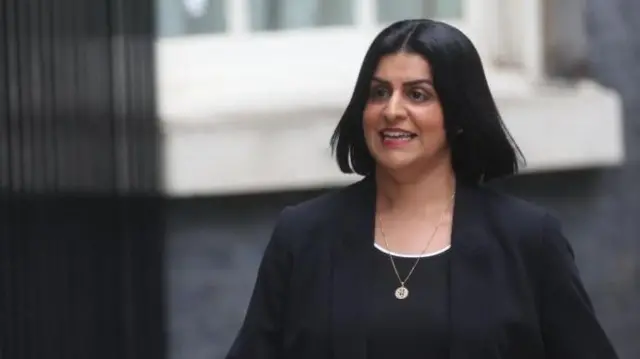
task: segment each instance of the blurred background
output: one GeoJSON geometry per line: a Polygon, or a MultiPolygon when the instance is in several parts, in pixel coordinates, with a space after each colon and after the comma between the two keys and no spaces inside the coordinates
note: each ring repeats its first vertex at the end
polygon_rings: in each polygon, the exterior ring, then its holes
{"type": "Polygon", "coordinates": [[[393,20],[426,16],[455,24],[471,38],[481,54],[493,93],[507,125],[529,162],[522,174],[494,185],[555,211],[574,247],[582,276],[604,327],[623,359],[640,358],[640,38],[640,2],[633,0],[99,0],[0,0],[0,335],[0,353],[7,358],[142,358],[201,359],[223,358],[242,321],[259,262],[276,217],[282,208],[359,179],[340,174],[330,157],[329,138],[351,94],[363,55],[376,33],[393,20]]]}

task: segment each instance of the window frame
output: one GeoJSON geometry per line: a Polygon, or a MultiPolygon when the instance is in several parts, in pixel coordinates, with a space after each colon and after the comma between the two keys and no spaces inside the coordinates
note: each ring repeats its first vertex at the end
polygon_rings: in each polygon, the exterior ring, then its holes
{"type": "MultiPolygon", "coordinates": [[[[225,7],[228,31],[219,33],[158,38],[156,52],[159,111],[162,118],[169,121],[224,122],[241,113],[246,114],[266,112],[291,111],[312,108],[333,108],[344,105],[349,97],[363,56],[371,40],[386,24],[377,23],[375,0],[354,0],[354,25],[291,29],[275,31],[251,31],[250,26],[249,0],[226,0],[225,7]],[[295,53],[290,50],[302,46],[316,50],[295,53]],[[332,50],[340,54],[339,59],[326,57],[332,50]],[[262,82],[247,86],[252,78],[262,82]]],[[[459,28],[471,38],[483,60],[489,81],[496,94],[523,94],[531,91],[530,84],[538,81],[543,77],[542,70],[540,0],[524,0],[522,7],[511,6],[507,12],[499,12],[502,0],[463,0],[463,20],[441,19],[459,28]],[[512,47],[509,53],[519,66],[502,66],[498,57],[506,52],[500,50],[508,45],[512,47]],[[515,26],[526,41],[516,41],[503,35],[515,30],[510,26],[515,26]],[[513,21],[504,21],[507,16],[513,21]]]]}
{"type": "MultiPolygon", "coordinates": [[[[226,0],[224,6],[228,27],[225,33],[219,35],[238,36],[261,32],[251,30],[251,23],[250,14],[248,10],[250,0],[226,0]]],[[[371,30],[375,28],[380,29],[389,24],[377,21],[377,13],[376,0],[352,0],[354,19],[353,24],[348,26],[361,31],[371,30]]],[[[471,32],[483,20],[482,16],[478,17],[477,14],[483,11],[484,6],[480,5],[478,1],[466,0],[458,0],[462,2],[463,12],[463,18],[468,16],[468,19],[440,19],[450,23],[464,31],[471,32]]],[[[321,28],[309,28],[300,31],[328,28],[347,27],[347,26],[328,26],[321,28]]],[[[284,29],[273,32],[279,32],[298,31],[290,29],[284,29]]],[[[499,0],[484,0],[492,3],[499,0]]]]}

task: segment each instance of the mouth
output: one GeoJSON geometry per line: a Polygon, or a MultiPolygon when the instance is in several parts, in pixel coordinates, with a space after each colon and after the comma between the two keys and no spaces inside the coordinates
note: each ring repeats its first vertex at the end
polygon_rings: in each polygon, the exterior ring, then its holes
{"type": "Polygon", "coordinates": [[[408,142],[417,137],[417,134],[407,131],[394,129],[392,130],[386,130],[380,131],[380,134],[383,144],[388,145],[401,145],[408,142]]]}

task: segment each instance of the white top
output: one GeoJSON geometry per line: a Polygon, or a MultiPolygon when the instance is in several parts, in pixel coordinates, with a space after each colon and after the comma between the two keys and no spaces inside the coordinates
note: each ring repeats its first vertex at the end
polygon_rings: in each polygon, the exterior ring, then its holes
{"type": "Polygon", "coordinates": [[[425,254],[402,254],[390,251],[380,245],[376,242],[374,242],[374,246],[379,250],[387,254],[398,257],[408,258],[429,257],[438,255],[445,252],[451,248],[451,244],[437,251],[424,253],[425,254]]]}

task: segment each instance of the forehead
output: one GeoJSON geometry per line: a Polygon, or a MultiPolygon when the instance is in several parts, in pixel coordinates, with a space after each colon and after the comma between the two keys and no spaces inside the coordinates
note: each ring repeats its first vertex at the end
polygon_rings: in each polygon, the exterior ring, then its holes
{"type": "Polygon", "coordinates": [[[375,72],[376,77],[391,81],[396,80],[412,80],[417,78],[428,79],[432,77],[429,63],[421,56],[417,54],[401,52],[403,53],[390,54],[382,57],[379,62],[375,72]]]}

